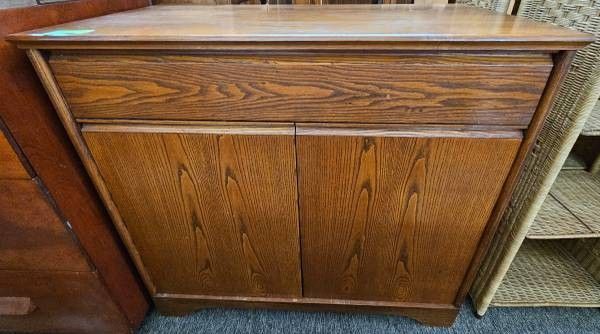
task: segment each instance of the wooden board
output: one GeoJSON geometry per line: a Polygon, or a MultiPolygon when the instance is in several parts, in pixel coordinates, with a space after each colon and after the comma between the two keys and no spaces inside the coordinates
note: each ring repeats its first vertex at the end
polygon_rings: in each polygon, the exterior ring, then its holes
{"type": "Polygon", "coordinates": [[[31,177],[23,165],[13,148],[8,139],[2,131],[2,127],[0,125],[0,179],[31,179],[31,177]]]}
{"type": "Polygon", "coordinates": [[[158,311],[162,314],[169,315],[182,316],[201,309],[226,307],[235,308],[264,308],[280,310],[289,310],[323,312],[355,312],[385,314],[396,316],[406,316],[414,319],[428,326],[443,326],[448,327],[452,325],[460,309],[452,305],[444,305],[400,303],[376,301],[345,300],[310,298],[247,297],[223,296],[203,296],[160,294],[153,298],[158,311]]]}
{"type": "Polygon", "coordinates": [[[529,48],[574,49],[593,41],[593,36],[572,30],[493,12],[484,9],[451,5],[345,5],[323,6],[257,6],[251,5],[223,6],[165,5],[146,8],[14,35],[11,39],[30,42],[37,42],[40,47],[58,46],[62,42],[69,44],[86,43],[86,48],[101,47],[103,42],[116,42],[135,43],[136,47],[153,46],[171,47],[175,43],[262,42],[350,42],[358,45],[362,42],[398,42],[409,48],[419,47],[432,49],[463,48],[468,44],[491,48],[516,49],[529,48]]]}
{"type": "Polygon", "coordinates": [[[293,127],[287,126],[261,129],[230,126],[228,131],[209,126],[189,128],[157,126],[111,130],[111,126],[90,126],[83,129],[83,135],[98,166],[106,184],[157,291],[164,293],[297,296],[301,295],[297,200],[293,127]]]}
{"type": "Polygon", "coordinates": [[[400,301],[423,303],[453,304],[493,207],[521,142],[518,136],[513,139],[455,138],[427,138],[363,136],[359,130],[351,137],[303,134],[300,126],[297,137],[304,293],[306,297],[400,301]]]}
{"type": "Polygon", "coordinates": [[[0,271],[0,297],[28,297],[35,307],[33,311],[20,315],[14,315],[0,316],[0,330],[11,332],[66,333],[87,333],[91,334],[104,333],[131,333],[129,326],[118,307],[113,303],[95,272],[74,272],[62,271],[58,272],[36,271],[0,271]]]}
{"type": "Polygon", "coordinates": [[[31,180],[0,180],[0,270],[35,270],[90,271],[90,267],[73,237],[35,182],[31,180]]]}
{"type": "Polygon", "coordinates": [[[454,55],[332,56],[313,54],[302,56],[275,56],[266,54],[253,56],[210,56],[154,55],[126,56],[101,54],[97,55],[75,55],[54,55],[49,63],[75,118],[100,118],[247,121],[330,122],[510,125],[525,127],[529,124],[552,68],[552,61],[548,55],[454,55]]]}

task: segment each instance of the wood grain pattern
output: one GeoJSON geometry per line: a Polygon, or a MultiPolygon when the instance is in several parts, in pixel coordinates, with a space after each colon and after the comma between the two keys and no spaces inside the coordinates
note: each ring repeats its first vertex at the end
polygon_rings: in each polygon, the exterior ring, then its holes
{"type": "Polygon", "coordinates": [[[249,8],[179,6],[130,12],[50,29],[85,29],[93,26],[95,30],[76,36],[58,37],[23,34],[11,37],[28,50],[69,134],[155,299],[168,304],[164,309],[179,311],[214,305],[377,309],[393,312],[414,312],[421,317],[451,319],[462,301],[495,226],[499,208],[508,200],[519,163],[532,146],[559,67],[545,85],[552,65],[549,55],[561,50],[572,50],[592,41],[591,36],[483,11],[432,6],[380,7],[319,7],[318,12],[307,7],[249,8]],[[241,124],[198,124],[204,121],[266,121],[273,122],[302,122],[295,133],[266,123],[267,130],[241,124]],[[53,49],[51,57],[55,77],[38,50],[53,49]],[[300,269],[298,237],[303,247],[300,269]],[[524,140],[518,130],[528,130],[524,140]]]}
{"type": "Polygon", "coordinates": [[[552,67],[551,59],[544,55],[517,56],[497,55],[469,55],[325,56],[321,55],[291,56],[209,56],[159,55],[155,56],[83,55],[53,55],[50,64],[75,118],[104,118],[257,121],[394,123],[495,124],[526,126],[530,121],[552,67]]]}
{"type": "Polygon", "coordinates": [[[522,133],[520,130],[501,127],[458,126],[453,128],[445,125],[441,126],[413,125],[389,124],[358,124],[336,123],[297,123],[296,134],[300,136],[340,136],[389,137],[424,138],[445,138],[449,137],[456,138],[522,138],[522,133]]]}
{"type": "Polygon", "coordinates": [[[74,239],[35,182],[31,180],[20,180],[0,180],[0,270],[52,270],[75,271],[90,271],[91,268],[74,239]]]}
{"type": "Polygon", "coordinates": [[[169,293],[215,294],[257,296],[266,295],[301,296],[294,144],[293,135],[248,135],[242,129],[242,135],[227,134],[201,133],[189,134],[156,129],[155,133],[129,131],[125,132],[97,132],[84,127],[83,134],[116,205],[158,292],[169,293]]]}
{"type": "Polygon", "coordinates": [[[424,303],[453,303],[487,221],[521,141],[521,139],[364,137],[359,135],[351,137],[325,136],[297,136],[299,189],[304,292],[306,297],[378,300],[424,303]]]}
{"type": "Polygon", "coordinates": [[[170,6],[156,6],[45,29],[13,35],[11,39],[29,43],[38,47],[63,47],[67,43],[85,49],[105,47],[110,43],[123,43],[145,48],[153,47],[171,48],[175,45],[189,49],[191,45],[206,47],[221,42],[229,42],[254,47],[263,42],[282,42],[288,46],[304,42],[303,47],[330,45],[340,42],[358,45],[363,50],[367,50],[365,43],[391,42],[397,47],[414,50],[418,48],[431,50],[476,48],[480,50],[501,49],[529,49],[542,48],[548,50],[566,49],[570,50],[584,46],[593,40],[593,36],[575,31],[518,17],[505,15],[477,8],[452,5],[398,5],[260,6],[249,5],[215,6],[174,5],[170,6]],[[56,29],[90,29],[88,33],[62,37],[47,34],[56,29]]]}
{"type": "Polygon", "coordinates": [[[130,327],[121,311],[111,299],[96,272],[79,272],[59,271],[55,272],[41,271],[6,271],[0,270],[0,298],[15,296],[29,298],[36,308],[31,313],[20,315],[0,315],[0,330],[8,332],[27,333],[31,332],[42,333],[87,333],[91,334],[106,333],[131,333],[130,327]]]}
{"type": "Polygon", "coordinates": [[[107,123],[84,123],[85,131],[90,132],[149,133],[205,134],[236,135],[280,135],[289,136],[295,134],[295,129],[291,124],[281,123],[247,123],[225,122],[195,122],[188,124],[175,124],[167,122],[162,122],[155,124],[144,121],[144,123],[129,123],[125,122],[107,123]]]}
{"type": "Polygon", "coordinates": [[[444,305],[388,302],[310,298],[245,297],[224,296],[188,295],[160,294],[153,298],[158,311],[162,314],[169,315],[182,316],[201,309],[226,307],[241,308],[264,308],[284,310],[313,311],[322,312],[326,311],[343,312],[365,312],[409,317],[429,326],[443,326],[448,327],[452,325],[460,309],[452,305],[444,305]]]}
{"type": "Polygon", "coordinates": [[[19,158],[9,142],[7,138],[2,131],[2,127],[0,125],[0,179],[30,179],[31,177],[21,162],[19,158]]]}
{"type": "Polygon", "coordinates": [[[98,271],[101,280],[108,290],[111,298],[120,308],[124,317],[129,320],[131,328],[136,328],[142,321],[149,306],[144,287],[139,278],[126,250],[118,236],[84,168],[32,66],[24,52],[5,40],[6,35],[18,32],[150,5],[149,0],[77,0],[39,6],[0,10],[0,80],[3,84],[0,90],[0,116],[8,127],[36,174],[40,178],[66,220],[70,223],[82,246],[98,271]]]}

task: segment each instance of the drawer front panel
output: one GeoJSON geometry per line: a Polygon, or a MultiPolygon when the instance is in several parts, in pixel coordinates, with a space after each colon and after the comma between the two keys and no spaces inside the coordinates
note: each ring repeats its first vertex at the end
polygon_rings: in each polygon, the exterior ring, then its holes
{"type": "Polygon", "coordinates": [[[274,296],[301,296],[299,244],[293,127],[288,126],[269,128],[250,126],[214,125],[187,127],[141,125],[137,126],[91,125],[83,128],[83,135],[147,271],[158,293],[173,293],[207,295],[274,296]]]}
{"type": "Polygon", "coordinates": [[[52,56],[50,63],[58,82],[76,118],[96,118],[261,121],[387,123],[509,125],[527,127],[534,112],[552,67],[552,62],[547,55],[510,56],[506,55],[404,55],[346,56],[338,55],[276,56],[272,55],[242,56],[171,55],[157,56],[88,55],[67,54],[52,56]]]}
{"type": "Polygon", "coordinates": [[[304,292],[306,297],[446,304],[453,303],[492,210],[521,142],[520,137],[506,138],[504,133],[495,138],[477,137],[476,132],[470,137],[430,137],[391,131],[378,135],[371,131],[331,130],[329,134],[323,134],[326,130],[299,126],[297,137],[301,239],[304,292]]]}
{"type": "Polygon", "coordinates": [[[62,271],[58,272],[38,271],[0,271],[0,307],[0,331],[24,333],[34,332],[39,333],[129,333],[130,329],[120,310],[112,300],[95,272],[80,272],[62,271]],[[16,298],[28,303],[17,310],[13,303],[11,311],[10,299],[16,298]],[[25,308],[30,305],[29,311],[25,308]]]}

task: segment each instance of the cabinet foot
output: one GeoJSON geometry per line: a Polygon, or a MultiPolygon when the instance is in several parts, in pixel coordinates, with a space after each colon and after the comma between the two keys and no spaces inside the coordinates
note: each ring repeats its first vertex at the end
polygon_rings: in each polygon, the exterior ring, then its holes
{"type": "Polygon", "coordinates": [[[162,315],[167,316],[172,316],[181,317],[189,315],[201,310],[209,308],[198,303],[184,303],[180,301],[176,300],[172,300],[160,298],[155,298],[154,302],[156,310],[162,315]]]}
{"type": "Polygon", "coordinates": [[[401,314],[413,319],[418,322],[422,324],[427,326],[438,327],[451,327],[453,324],[458,314],[458,310],[419,310],[418,313],[408,312],[401,314]]]}

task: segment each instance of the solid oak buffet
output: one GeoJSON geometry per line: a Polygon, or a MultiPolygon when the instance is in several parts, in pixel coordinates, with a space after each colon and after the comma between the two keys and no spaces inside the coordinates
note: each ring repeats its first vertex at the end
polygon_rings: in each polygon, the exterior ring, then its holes
{"type": "Polygon", "coordinates": [[[154,6],[11,36],[29,55],[160,311],[179,314],[205,307],[233,306],[374,311],[406,315],[430,324],[451,325],[465,297],[511,193],[525,155],[529,153],[555,93],[575,51],[593,40],[590,35],[522,19],[461,6],[154,6]]]}

